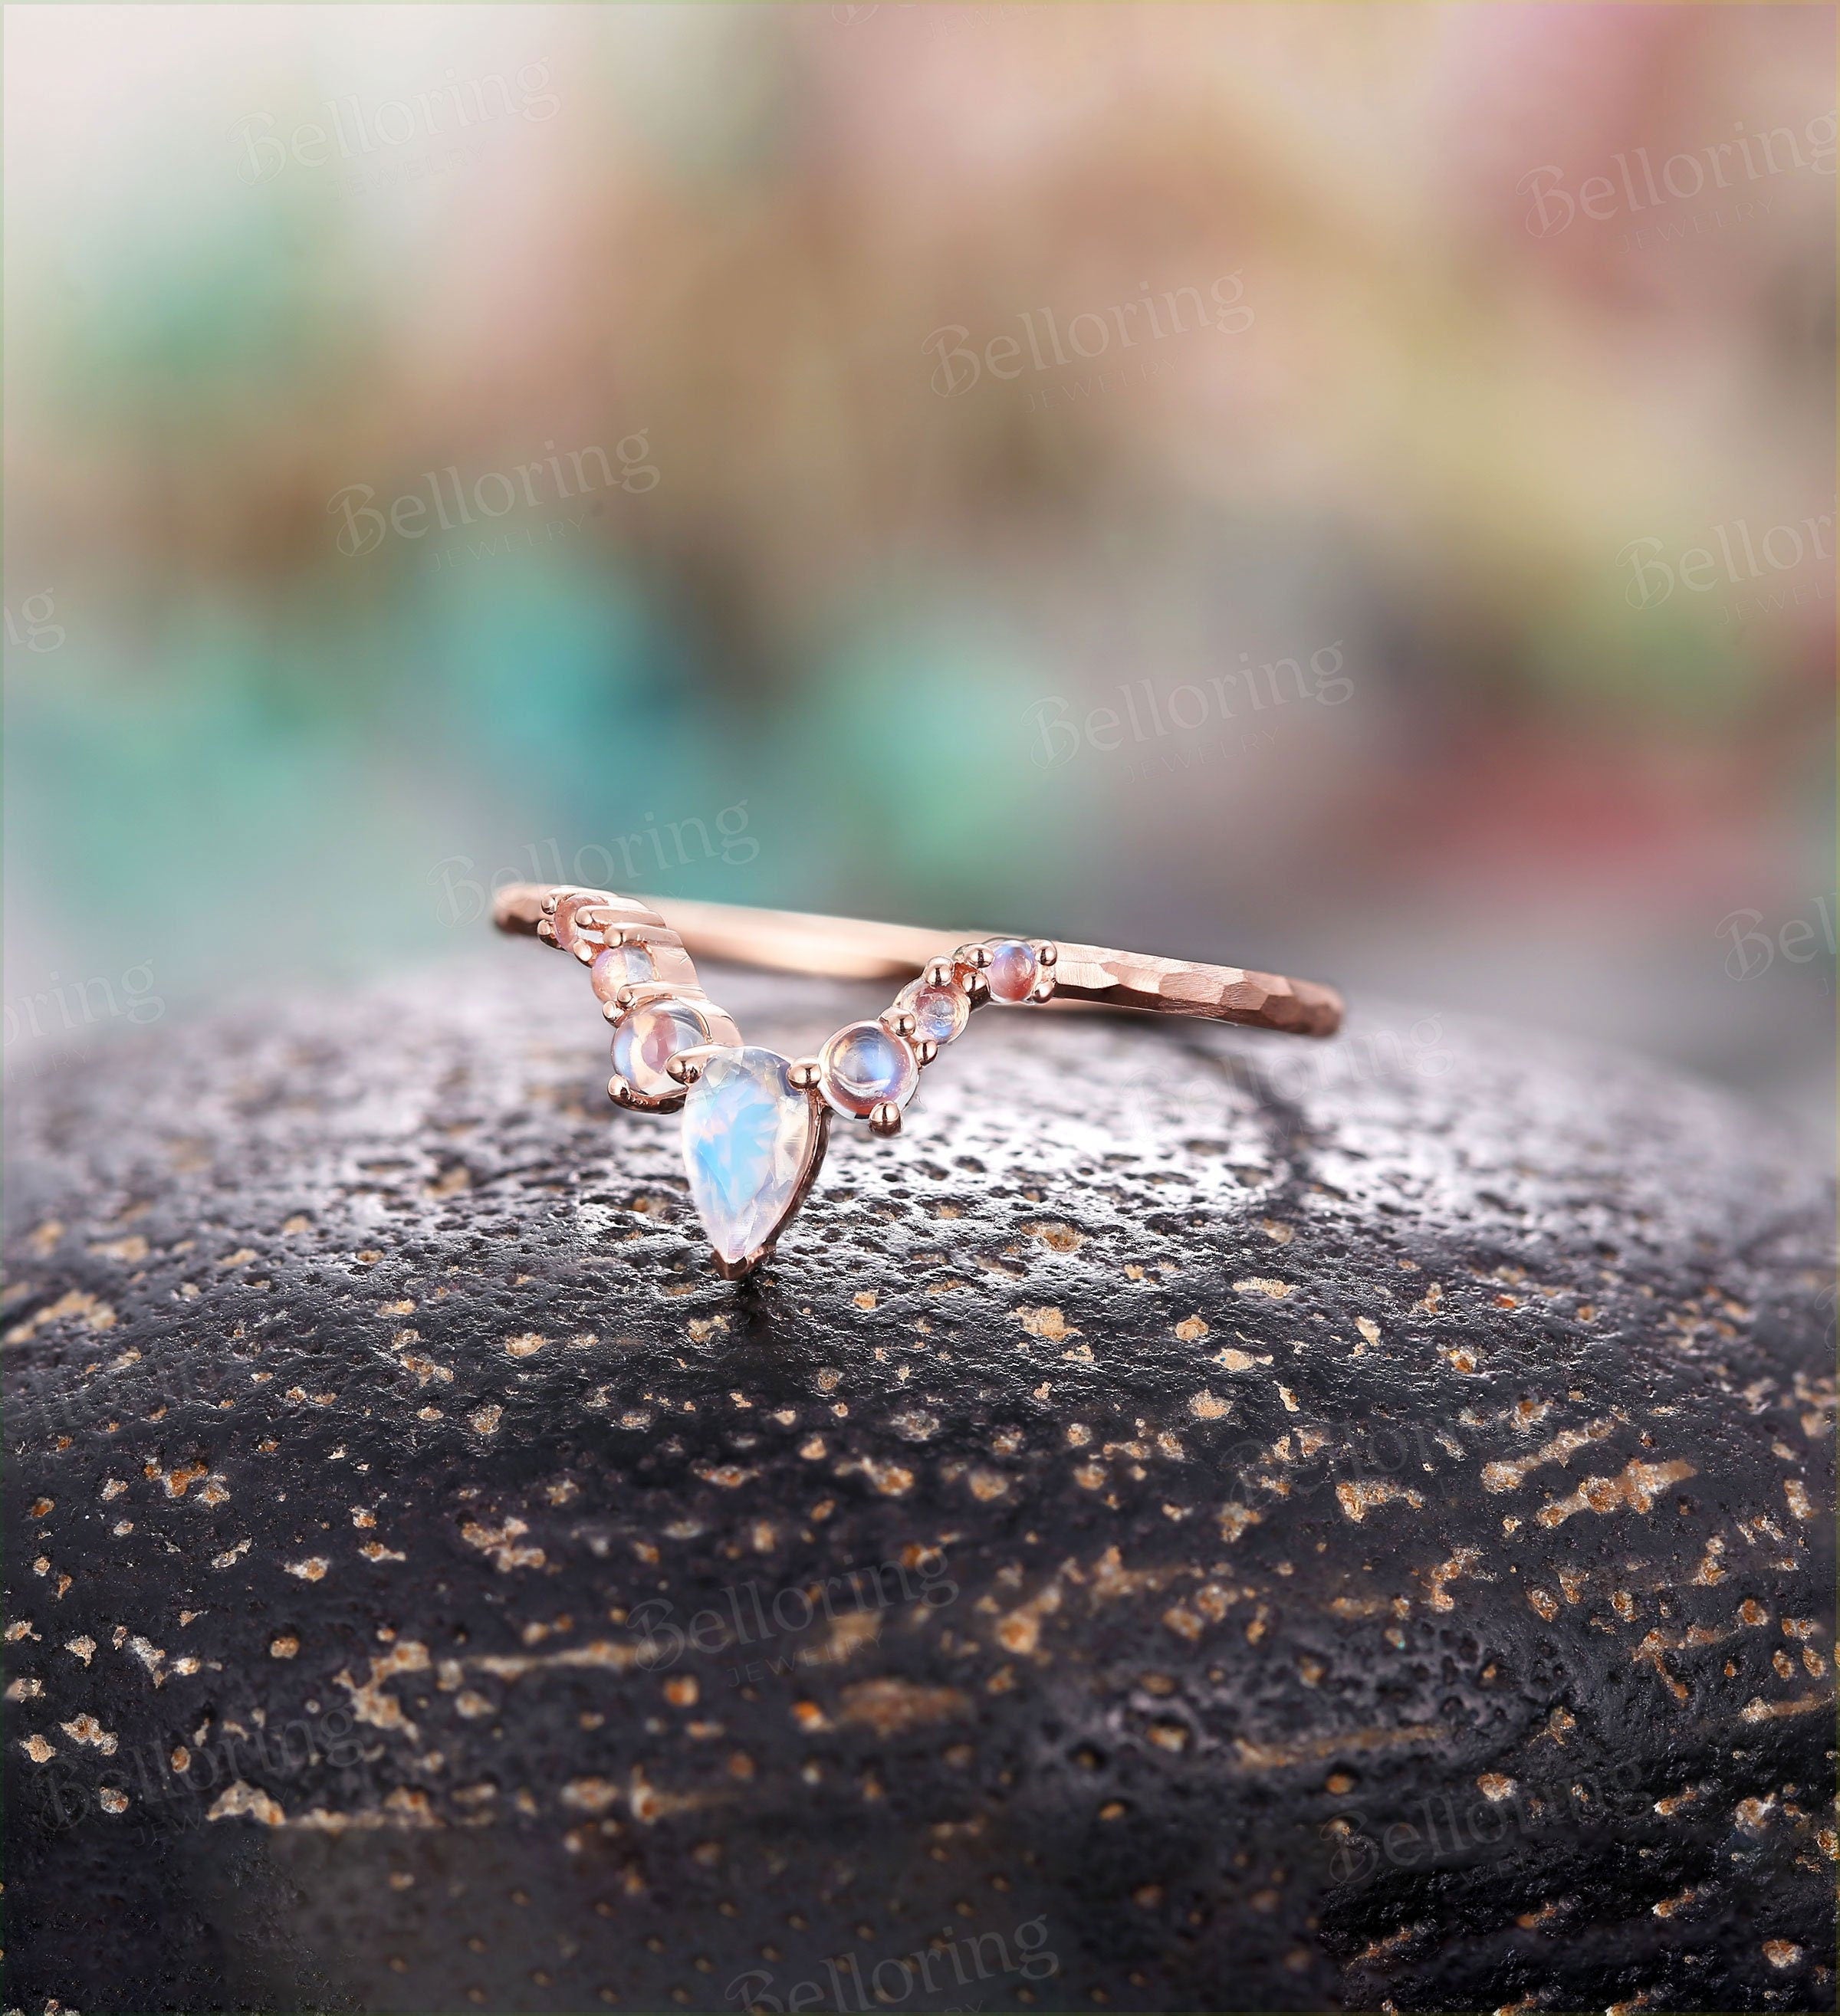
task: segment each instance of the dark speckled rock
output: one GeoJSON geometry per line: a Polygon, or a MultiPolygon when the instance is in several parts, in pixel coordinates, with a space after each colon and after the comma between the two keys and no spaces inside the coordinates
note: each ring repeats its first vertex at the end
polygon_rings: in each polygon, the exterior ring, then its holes
{"type": "MultiPolygon", "coordinates": [[[[1336,1046],[1074,1017],[987,1017],[931,1074],[899,1142],[840,1138],[815,1199],[763,1278],[731,1288],[708,1270],[687,1207],[674,1123],[609,1108],[603,1033],[576,975],[524,948],[500,947],[483,976],[175,1033],[23,1090],[9,1117],[7,2006],[96,2011],[783,2008],[1829,2008],[1835,1996],[1831,1213],[1824,1186],[1755,1115],[1634,1064],[1373,1013],[1336,1046]]],[[[795,1053],[856,1010],[855,996],[739,980],[721,988],[751,1035],[795,1053]]]]}

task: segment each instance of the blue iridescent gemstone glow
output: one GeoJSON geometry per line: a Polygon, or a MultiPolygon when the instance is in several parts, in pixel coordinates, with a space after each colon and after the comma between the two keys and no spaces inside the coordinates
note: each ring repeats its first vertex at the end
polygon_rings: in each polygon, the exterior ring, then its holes
{"type": "Polygon", "coordinates": [[[724,1050],[707,1059],[685,1104],[683,1148],[691,1194],[716,1254],[730,1265],[751,1259],[769,1243],[794,1205],[816,1151],[818,1118],[808,1094],[790,1084],[787,1060],[762,1048],[724,1050]]]}
{"type": "Polygon", "coordinates": [[[918,1061],[909,1046],[878,1022],[864,1021],[847,1025],[829,1040],[820,1056],[824,1096],[835,1110],[848,1117],[864,1118],[884,1101],[902,1106],[911,1098],[918,1078],[918,1061]]]}

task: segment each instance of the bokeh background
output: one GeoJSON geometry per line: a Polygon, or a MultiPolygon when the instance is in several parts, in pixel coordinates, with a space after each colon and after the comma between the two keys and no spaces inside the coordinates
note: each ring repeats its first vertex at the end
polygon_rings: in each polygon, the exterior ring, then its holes
{"type": "Polygon", "coordinates": [[[493,956],[481,913],[492,881],[527,876],[1062,934],[1320,974],[1366,995],[1609,1033],[1829,1125],[1834,999],[1835,10],[1818,7],[11,6],[5,15],[6,1051],[33,1073],[236,994],[342,986],[401,964],[493,956]]]}

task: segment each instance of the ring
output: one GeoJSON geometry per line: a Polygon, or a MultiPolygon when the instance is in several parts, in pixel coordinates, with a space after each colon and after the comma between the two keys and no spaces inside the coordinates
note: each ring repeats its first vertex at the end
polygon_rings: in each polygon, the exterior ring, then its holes
{"type": "Polygon", "coordinates": [[[498,929],[552,945],[584,963],[612,1035],[611,1099],[629,1110],[682,1113],[690,1190],[723,1277],[739,1280],[761,1264],[808,1196],[821,1166],[833,1116],[861,1121],[877,1136],[895,1135],[923,1072],[983,1006],[1098,1006],[1194,1017],[1319,1038],[1335,1033],[1344,1006],[1333,988],[1276,975],[1044,940],[969,933],[950,951],[938,950],[941,933],[851,920],[672,899],[661,913],[646,899],[567,885],[514,884],[497,892],[493,915],[498,929]],[[836,1031],[815,1055],[794,1060],[744,1042],[732,1017],[706,995],[697,981],[696,958],[841,978],[903,981],[889,1010],[836,1031]]]}

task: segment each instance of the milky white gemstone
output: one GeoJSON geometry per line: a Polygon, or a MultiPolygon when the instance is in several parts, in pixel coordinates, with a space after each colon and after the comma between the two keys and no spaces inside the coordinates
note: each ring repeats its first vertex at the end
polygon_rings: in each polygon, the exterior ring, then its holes
{"type": "Polygon", "coordinates": [[[792,1210],[818,1150],[818,1115],[807,1093],[791,1085],[788,1060],[766,1049],[751,1047],[722,1050],[707,1059],[683,1109],[683,1147],[691,1195],[717,1255],[731,1265],[751,1258],[771,1240],[792,1210]]]}
{"type": "Polygon", "coordinates": [[[650,981],[656,976],[656,967],[650,951],[642,944],[605,947],[596,955],[590,966],[591,983],[598,998],[610,1002],[621,988],[650,981]]]}
{"type": "Polygon", "coordinates": [[[963,991],[956,985],[935,988],[916,982],[902,992],[896,1006],[913,1014],[917,1022],[916,1040],[928,1040],[942,1046],[953,1041],[964,1029],[969,1014],[969,1002],[963,991]]]}
{"type": "Polygon", "coordinates": [[[1003,1003],[1016,1003],[1027,1001],[1039,977],[1039,962],[1034,949],[1024,941],[1004,939],[991,945],[992,960],[985,974],[993,999],[1003,1003]]]}
{"type": "Polygon", "coordinates": [[[709,1031],[699,1012],[688,1003],[666,998],[639,1004],[621,1018],[613,1038],[612,1054],[614,1069],[635,1089],[650,1096],[671,1094],[682,1089],[665,1069],[671,1060],[683,1050],[708,1042],[709,1031]]]}
{"type": "Polygon", "coordinates": [[[888,1101],[902,1107],[910,1099],[918,1082],[919,1065],[912,1048],[878,1022],[862,1021],[848,1025],[829,1039],[820,1055],[823,1090],[833,1109],[850,1118],[866,1117],[877,1104],[888,1101]]]}

